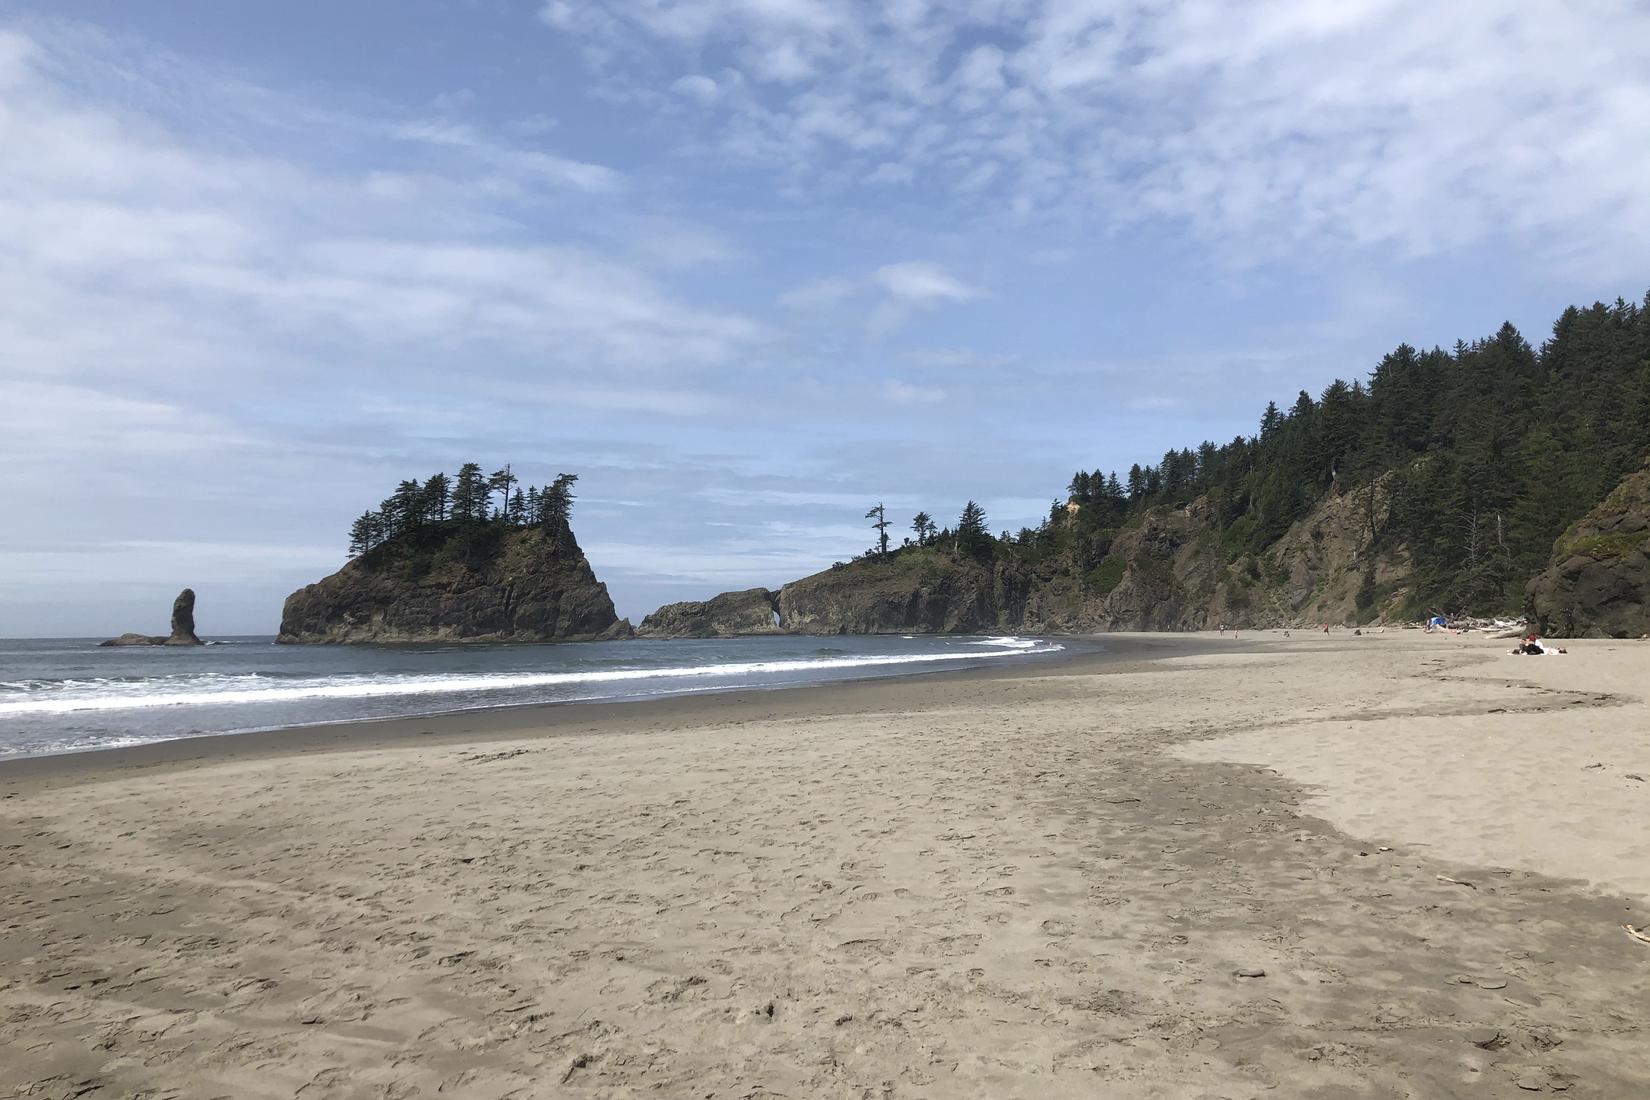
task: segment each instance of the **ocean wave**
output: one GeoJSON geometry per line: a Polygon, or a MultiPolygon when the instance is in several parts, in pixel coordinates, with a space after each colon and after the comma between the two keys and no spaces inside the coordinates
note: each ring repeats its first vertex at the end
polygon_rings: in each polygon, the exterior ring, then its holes
{"type": "Polygon", "coordinates": [[[54,755],[97,750],[135,747],[175,738],[162,736],[146,736],[89,734],[64,737],[39,744],[27,744],[11,745],[0,743],[0,758],[42,755],[54,755]]]}
{"type": "Polygon", "coordinates": [[[1044,644],[1037,639],[1023,638],[1016,636],[1003,636],[1001,637],[990,637],[966,643],[972,646],[989,646],[1019,651],[1028,651],[1044,644]]]}
{"type": "Polygon", "coordinates": [[[198,678],[186,687],[167,677],[153,681],[153,690],[137,692],[124,689],[66,693],[49,698],[0,699],[0,717],[197,706],[229,706],[327,699],[342,700],[504,692],[535,688],[606,684],[652,680],[698,682],[719,679],[992,659],[1060,651],[1062,646],[1032,639],[1002,638],[966,644],[995,647],[973,651],[891,655],[836,656],[667,667],[653,667],[537,673],[499,673],[316,678],[308,683],[271,684],[258,674],[198,678]]]}

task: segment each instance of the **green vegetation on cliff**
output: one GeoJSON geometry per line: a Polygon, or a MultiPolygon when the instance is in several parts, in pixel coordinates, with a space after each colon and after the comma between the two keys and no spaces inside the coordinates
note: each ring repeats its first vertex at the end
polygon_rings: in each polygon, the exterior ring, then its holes
{"type": "Polygon", "coordinates": [[[1227,557],[1264,553],[1327,498],[1383,483],[1383,493],[1368,495],[1359,551],[1372,558],[1399,545],[1407,549],[1410,609],[1510,611],[1520,607],[1526,580],[1545,565],[1557,536],[1639,466],[1650,445],[1650,300],[1639,306],[1625,301],[1564,310],[1544,344],[1533,349],[1510,323],[1482,340],[1422,352],[1404,344],[1383,357],[1366,379],[1332,382],[1316,399],[1302,391],[1287,412],[1268,404],[1255,435],[1166,453],[1158,464],[1132,468],[1126,479],[1079,471],[1070,484],[1070,499],[1079,505],[1077,552],[1085,565],[1098,558],[1105,534],[1146,508],[1183,507],[1202,496],[1216,515],[1220,546],[1227,557]]]}
{"type": "MultiPolygon", "coordinates": [[[[1255,434],[1168,451],[1157,463],[1136,464],[1125,473],[1079,470],[1040,526],[991,536],[972,501],[955,530],[934,532],[926,511],[911,522],[919,537],[902,548],[874,550],[784,590],[781,607],[808,614],[794,629],[947,629],[932,615],[913,626],[913,612],[893,614],[903,583],[908,604],[948,590],[947,615],[978,627],[1198,627],[1241,622],[1337,621],[1436,612],[1490,614],[1521,611],[1528,581],[1553,557],[1555,540],[1639,466],[1650,447],[1650,301],[1624,302],[1565,310],[1538,349],[1508,323],[1486,338],[1422,352],[1405,343],[1382,357],[1368,377],[1330,383],[1316,398],[1303,391],[1286,411],[1272,402],[1260,415],[1255,434]],[[953,603],[963,588],[976,605],[968,615],[956,615],[953,603]],[[968,581],[932,575],[935,568],[968,574],[968,581]],[[848,597],[862,588],[861,607],[848,597]]],[[[1567,554],[1618,558],[1638,545],[1616,533],[1573,535],[1567,554]]]]}
{"type": "Polygon", "coordinates": [[[1556,543],[1550,565],[1532,580],[1527,590],[1529,610],[1543,628],[1559,634],[1640,637],[1650,632],[1650,463],[1625,479],[1604,499],[1566,530],[1556,543]]]}

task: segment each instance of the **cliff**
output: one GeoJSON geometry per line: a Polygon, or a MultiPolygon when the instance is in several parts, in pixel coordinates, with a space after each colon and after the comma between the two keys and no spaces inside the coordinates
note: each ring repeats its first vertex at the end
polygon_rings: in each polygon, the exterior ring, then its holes
{"type": "Polygon", "coordinates": [[[135,633],[126,633],[114,639],[102,642],[99,646],[199,646],[204,644],[196,634],[193,614],[196,598],[192,589],[185,587],[174,600],[169,636],[154,636],[135,633]]]}
{"type": "MultiPolygon", "coordinates": [[[[1202,497],[1184,508],[1148,508],[1122,529],[1098,534],[1099,542],[1079,550],[1075,522],[1051,534],[1042,549],[994,550],[989,560],[975,560],[939,546],[901,548],[886,557],[866,556],[785,585],[778,593],[779,631],[800,634],[964,633],[1011,631],[1174,630],[1361,622],[1400,614],[1407,596],[1408,552],[1377,537],[1389,517],[1391,502],[1384,481],[1352,493],[1328,496],[1259,555],[1246,550],[1244,526],[1223,524],[1216,504],[1202,497]]],[[[660,636],[708,636],[690,632],[709,620],[704,608],[745,594],[739,592],[701,604],[671,605],[648,618],[669,625],[660,636]]],[[[750,631],[725,616],[715,634],[774,632],[769,621],[750,631]]]]}
{"type": "Polygon", "coordinates": [[[782,633],[778,623],[778,594],[763,587],[721,594],[707,601],[687,601],[665,605],[645,617],[635,633],[638,637],[669,638],[714,638],[782,633]]]}
{"type": "Polygon", "coordinates": [[[1556,542],[1547,568],[1533,578],[1527,589],[1528,614],[1545,632],[1568,637],[1640,637],[1650,632],[1650,471],[1649,467],[1628,476],[1598,505],[1569,527],[1556,542]]]}
{"type": "Polygon", "coordinates": [[[1328,495],[1259,554],[1245,548],[1247,529],[1241,522],[1222,526],[1218,509],[1205,497],[1183,509],[1149,509],[1138,525],[1118,533],[1106,560],[1085,579],[1100,598],[1084,605],[1080,618],[1095,628],[1127,630],[1195,630],[1229,626],[1253,628],[1360,622],[1402,615],[1409,564],[1408,551],[1377,536],[1387,526],[1391,505],[1385,480],[1344,495],[1328,495]]]}
{"type": "Polygon", "coordinates": [[[463,525],[450,522],[413,531],[354,558],[334,574],[294,592],[285,602],[278,642],[289,643],[535,642],[589,640],[630,635],[629,624],[618,619],[605,585],[598,581],[570,531],[554,538],[541,528],[506,528],[499,525],[463,525]]]}
{"type": "Polygon", "coordinates": [[[981,563],[932,548],[911,548],[893,554],[885,559],[871,558],[818,573],[784,586],[779,593],[780,624],[788,632],[806,634],[969,633],[1013,629],[1022,621],[1032,579],[1028,570],[1008,561],[981,563]]]}

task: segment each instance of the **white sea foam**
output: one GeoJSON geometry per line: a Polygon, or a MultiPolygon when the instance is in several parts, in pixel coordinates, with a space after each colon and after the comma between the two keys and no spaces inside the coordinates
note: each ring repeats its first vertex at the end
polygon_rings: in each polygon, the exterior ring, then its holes
{"type": "Polygon", "coordinates": [[[80,681],[55,696],[0,699],[0,717],[199,706],[229,706],[325,699],[343,700],[462,694],[480,694],[548,687],[610,684],[636,681],[709,680],[1002,658],[1060,651],[1060,644],[1010,637],[966,643],[987,649],[923,654],[849,656],[743,662],[659,668],[614,669],[571,672],[467,674],[377,677],[359,676],[322,677],[281,683],[255,674],[217,677],[191,677],[187,688],[160,678],[142,685],[126,681],[80,681]]]}

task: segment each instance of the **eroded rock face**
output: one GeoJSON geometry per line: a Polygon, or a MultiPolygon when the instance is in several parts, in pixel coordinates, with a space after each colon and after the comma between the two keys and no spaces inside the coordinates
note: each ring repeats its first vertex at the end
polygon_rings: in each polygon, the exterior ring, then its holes
{"type": "Polygon", "coordinates": [[[171,634],[164,640],[164,644],[178,646],[199,645],[203,644],[195,633],[194,610],[196,596],[192,589],[186,587],[174,601],[171,619],[171,634]]]}
{"type": "Polygon", "coordinates": [[[779,593],[780,620],[788,632],[806,634],[973,633],[1017,628],[1023,622],[1031,578],[1028,572],[1005,562],[990,564],[927,554],[898,554],[887,560],[869,560],[822,572],[787,585],[779,593]]]}
{"type": "Polygon", "coordinates": [[[1390,508],[1383,484],[1326,500],[1284,534],[1264,558],[1222,544],[1220,514],[1201,498],[1182,508],[1153,508],[1113,536],[1100,566],[1082,574],[1058,555],[1035,562],[1001,559],[987,565],[933,549],[903,549],[887,559],[866,558],[785,585],[779,596],[783,627],[792,633],[951,633],[1200,630],[1222,626],[1252,628],[1323,622],[1347,622],[1382,615],[1400,603],[1408,553],[1400,546],[1385,546],[1376,556],[1367,553],[1369,517],[1383,522],[1390,508]],[[1382,593],[1368,609],[1359,609],[1355,596],[1366,573],[1372,573],[1382,593]]]}
{"type": "Polygon", "coordinates": [[[358,557],[327,578],[292,593],[284,603],[279,643],[543,642],[597,640],[630,636],[630,623],[618,619],[605,585],[598,581],[584,555],[570,535],[555,539],[538,529],[481,531],[472,537],[442,533],[439,542],[400,540],[358,557]]]}
{"type": "Polygon", "coordinates": [[[747,590],[723,593],[707,601],[687,601],[664,605],[643,619],[636,631],[637,636],[659,638],[714,638],[774,634],[783,632],[779,622],[779,594],[765,588],[753,588],[747,590]]]}
{"type": "Polygon", "coordinates": [[[1650,632],[1650,471],[1649,467],[1629,476],[1601,503],[1570,527],[1556,542],[1548,567],[1532,579],[1526,591],[1528,612],[1544,632],[1563,637],[1640,637],[1650,632]]]}
{"type": "Polygon", "coordinates": [[[116,638],[101,642],[100,646],[197,646],[205,644],[196,636],[193,613],[196,596],[191,588],[184,588],[174,602],[171,621],[171,633],[165,636],[125,633],[116,638]]]}

